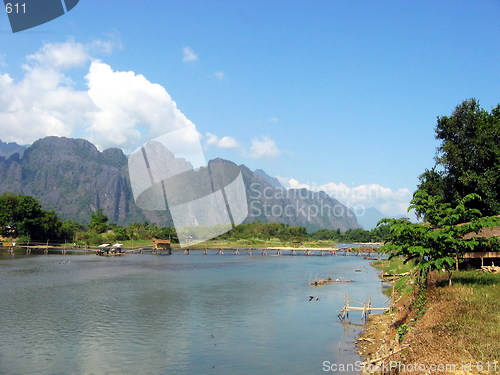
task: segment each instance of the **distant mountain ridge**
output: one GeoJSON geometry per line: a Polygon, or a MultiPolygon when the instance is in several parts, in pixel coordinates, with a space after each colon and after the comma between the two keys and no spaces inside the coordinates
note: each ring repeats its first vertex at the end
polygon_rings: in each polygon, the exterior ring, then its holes
{"type": "Polygon", "coordinates": [[[272,186],[276,188],[283,188],[282,184],[279,181],[276,177],[272,177],[267,174],[264,170],[260,169],[257,169],[253,171],[253,173],[262,178],[268,183],[272,186]]]}
{"type": "Polygon", "coordinates": [[[20,157],[22,157],[24,153],[24,152],[28,146],[20,145],[14,142],[6,143],[1,140],[0,141],[0,156],[3,157],[7,158],[16,153],[18,153],[20,157]]]}
{"type": "MultiPolygon", "coordinates": [[[[168,211],[155,211],[141,210],[135,205],[128,174],[128,160],[121,150],[113,148],[100,152],[92,143],[82,139],[47,137],[35,142],[26,149],[22,157],[17,153],[11,154],[8,158],[0,157],[0,193],[7,191],[22,194],[32,195],[40,201],[45,209],[54,209],[61,217],[87,224],[92,211],[101,208],[111,221],[120,224],[146,221],[167,225],[173,225],[168,211]]],[[[345,206],[323,192],[318,193],[305,190],[285,189],[274,179],[261,170],[254,172],[242,164],[240,167],[246,188],[249,215],[245,221],[279,222],[287,224],[305,226],[309,231],[323,228],[347,230],[359,227],[355,215],[345,206]]],[[[234,163],[221,159],[213,159],[210,163],[234,163]]]]}
{"type": "Polygon", "coordinates": [[[410,217],[412,216],[410,214],[406,215],[399,215],[393,216],[389,215],[385,215],[377,209],[373,207],[369,207],[364,210],[364,212],[357,215],[357,222],[363,229],[370,230],[376,227],[379,221],[385,218],[391,218],[398,219],[410,217]]]}

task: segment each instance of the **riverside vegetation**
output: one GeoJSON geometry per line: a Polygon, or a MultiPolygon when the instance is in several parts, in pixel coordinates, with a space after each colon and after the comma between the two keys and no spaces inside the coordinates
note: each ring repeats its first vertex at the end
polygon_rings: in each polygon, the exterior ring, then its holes
{"type": "MultiPolygon", "coordinates": [[[[69,220],[61,220],[54,211],[44,210],[36,199],[30,196],[5,193],[0,195],[0,235],[5,239],[15,240],[20,244],[31,242],[49,242],[53,244],[69,242],[85,246],[90,246],[119,241],[125,243],[133,241],[135,245],[150,244],[152,239],[170,239],[173,243],[177,243],[177,236],[174,228],[145,222],[120,226],[110,222],[107,216],[99,208],[91,214],[90,222],[86,225],[69,220]]],[[[281,223],[268,223],[254,222],[249,224],[242,224],[214,239],[206,242],[202,246],[228,247],[233,246],[287,246],[298,243],[309,246],[322,246],[329,245],[338,241],[347,242],[383,242],[389,232],[388,225],[380,226],[370,231],[358,228],[345,231],[323,229],[310,233],[303,226],[292,226],[281,223]]]]}
{"type": "Polygon", "coordinates": [[[416,265],[411,262],[405,264],[400,256],[392,259],[374,262],[374,266],[378,268],[385,274],[410,274],[400,278],[384,291],[393,299],[392,310],[385,314],[371,316],[364,332],[358,341],[358,347],[366,362],[378,366],[380,374],[411,373],[423,374],[427,371],[412,370],[410,366],[416,363],[428,369],[433,365],[449,365],[449,371],[434,370],[433,374],[492,374],[500,372],[500,364],[498,338],[500,334],[500,274],[488,273],[477,270],[453,270],[453,285],[449,286],[446,274],[435,270],[429,272],[425,285],[420,284],[416,276],[416,265]],[[395,366],[391,372],[383,369],[383,363],[388,367],[395,366]]]}
{"type": "Polygon", "coordinates": [[[436,155],[436,167],[421,174],[418,189],[414,194],[409,210],[413,208],[423,223],[412,223],[406,220],[383,220],[384,225],[390,225],[388,240],[381,250],[391,254],[390,260],[373,263],[387,274],[391,274],[397,279],[387,291],[392,297],[392,307],[390,313],[372,317],[358,344],[367,362],[379,366],[379,373],[487,374],[500,372],[500,347],[498,339],[500,332],[500,275],[467,268],[461,261],[464,253],[470,251],[498,251],[500,240],[498,236],[486,238],[477,234],[485,227],[500,227],[500,200],[500,105],[490,112],[481,109],[477,100],[469,99],[458,105],[452,115],[437,118],[436,136],[441,142],[436,155]],[[413,364],[421,366],[417,370],[413,364]]]}

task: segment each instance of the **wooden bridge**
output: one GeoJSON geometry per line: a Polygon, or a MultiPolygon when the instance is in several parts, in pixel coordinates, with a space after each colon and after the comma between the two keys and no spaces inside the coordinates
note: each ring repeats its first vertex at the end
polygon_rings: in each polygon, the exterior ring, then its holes
{"type": "MultiPolygon", "coordinates": [[[[253,247],[231,248],[219,248],[215,247],[174,249],[169,246],[159,246],[156,244],[153,246],[140,246],[128,248],[121,247],[121,254],[141,253],[162,254],[171,254],[175,252],[182,252],[186,255],[200,251],[204,255],[214,254],[217,255],[238,255],[287,256],[349,256],[347,255],[361,256],[366,259],[373,260],[379,259],[379,256],[375,257],[373,256],[377,249],[375,248],[337,248],[333,247],[323,248],[289,247],[279,247],[263,248],[253,247]]],[[[49,245],[49,243],[23,244],[8,243],[4,242],[2,245],[9,253],[14,253],[15,249],[20,250],[25,250],[27,254],[35,253],[52,254],[66,254],[69,252],[98,253],[104,249],[97,247],[80,246],[73,243],[67,243],[59,245],[49,245]]]]}
{"type": "Polygon", "coordinates": [[[206,248],[190,248],[180,249],[178,250],[183,251],[185,255],[189,255],[192,252],[202,252],[203,255],[207,255],[211,253],[218,255],[230,254],[237,255],[245,254],[251,256],[255,254],[257,255],[270,256],[284,256],[282,255],[296,256],[300,255],[307,256],[345,256],[349,255],[362,256],[366,259],[375,260],[380,258],[371,256],[376,250],[373,248],[365,249],[357,251],[355,250],[339,248],[301,248],[283,247],[261,248],[206,248]],[[364,256],[361,254],[367,254],[364,256]]]}
{"type": "Polygon", "coordinates": [[[371,297],[365,302],[359,302],[351,299],[346,293],[344,299],[344,304],[343,308],[339,312],[338,316],[341,321],[348,319],[349,311],[362,311],[362,320],[366,320],[371,311],[375,310],[380,311],[384,311],[384,312],[390,309],[386,307],[373,307],[371,304],[371,297]],[[358,305],[356,306],[352,306],[351,303],[358,305]]]}

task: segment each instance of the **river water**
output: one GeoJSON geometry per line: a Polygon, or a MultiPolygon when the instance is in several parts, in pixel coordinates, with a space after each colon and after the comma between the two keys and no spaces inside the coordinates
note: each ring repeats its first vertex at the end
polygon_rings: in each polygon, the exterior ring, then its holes
{"type": "MultiPolygon", "coordinates": [[[[355,354],[353,342],[362,328],[355,324],[342,324],[337,317],[337,310],[342,309],[345,292],[354,300],[363,301],[371,296],[373,306],[382,306],[385,301],[376,271],[366,260],[356,256],[262,256],[201,254],[192,251],[191,255],[175,254],[168,256],[133,254],[117,257],[99,257],[92,255],[64,255],[0,256],[0,374],[16,375],[47,374],[215,374],[219,375],[306,374],[334,373],[323,362],[346,368],[361,359],[355,354]],[[308,282],[318,278],[352,278],[352,283],[332,283],[320,287],[310,286],[308,282]]],[[[351,323],[361,323],[360,314],[350,313],[351,323]]],[[[356,371],[341,372],[350,375],[356,371]]]]}

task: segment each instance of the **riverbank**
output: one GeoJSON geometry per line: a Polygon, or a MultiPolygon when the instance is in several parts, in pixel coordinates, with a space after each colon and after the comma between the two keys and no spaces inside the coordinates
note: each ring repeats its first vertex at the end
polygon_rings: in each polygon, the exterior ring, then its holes
{"type": "MultiPolygon", "coordinates": [[[[371,316],[364,331],[357,341],[357,347],[365,362],[373,367],[363,373],[390,374],[494,374],[500,372],[500,346],[497,341],[500,334],[500,275],[482,272],[478,269],[468,271],[455,271],[453,275],[454,285],[448,286],[446,276],[435,272],[431,274],[427,288],[419,292],[411,276],[404,276],[394,282],[394,294],[392,286],[387,290],[393,301],[391,311],[385,314],[371,316]]],[[[386,273],[395,265],[389,261],[381,261],[374,265],[386,273]]]]}

